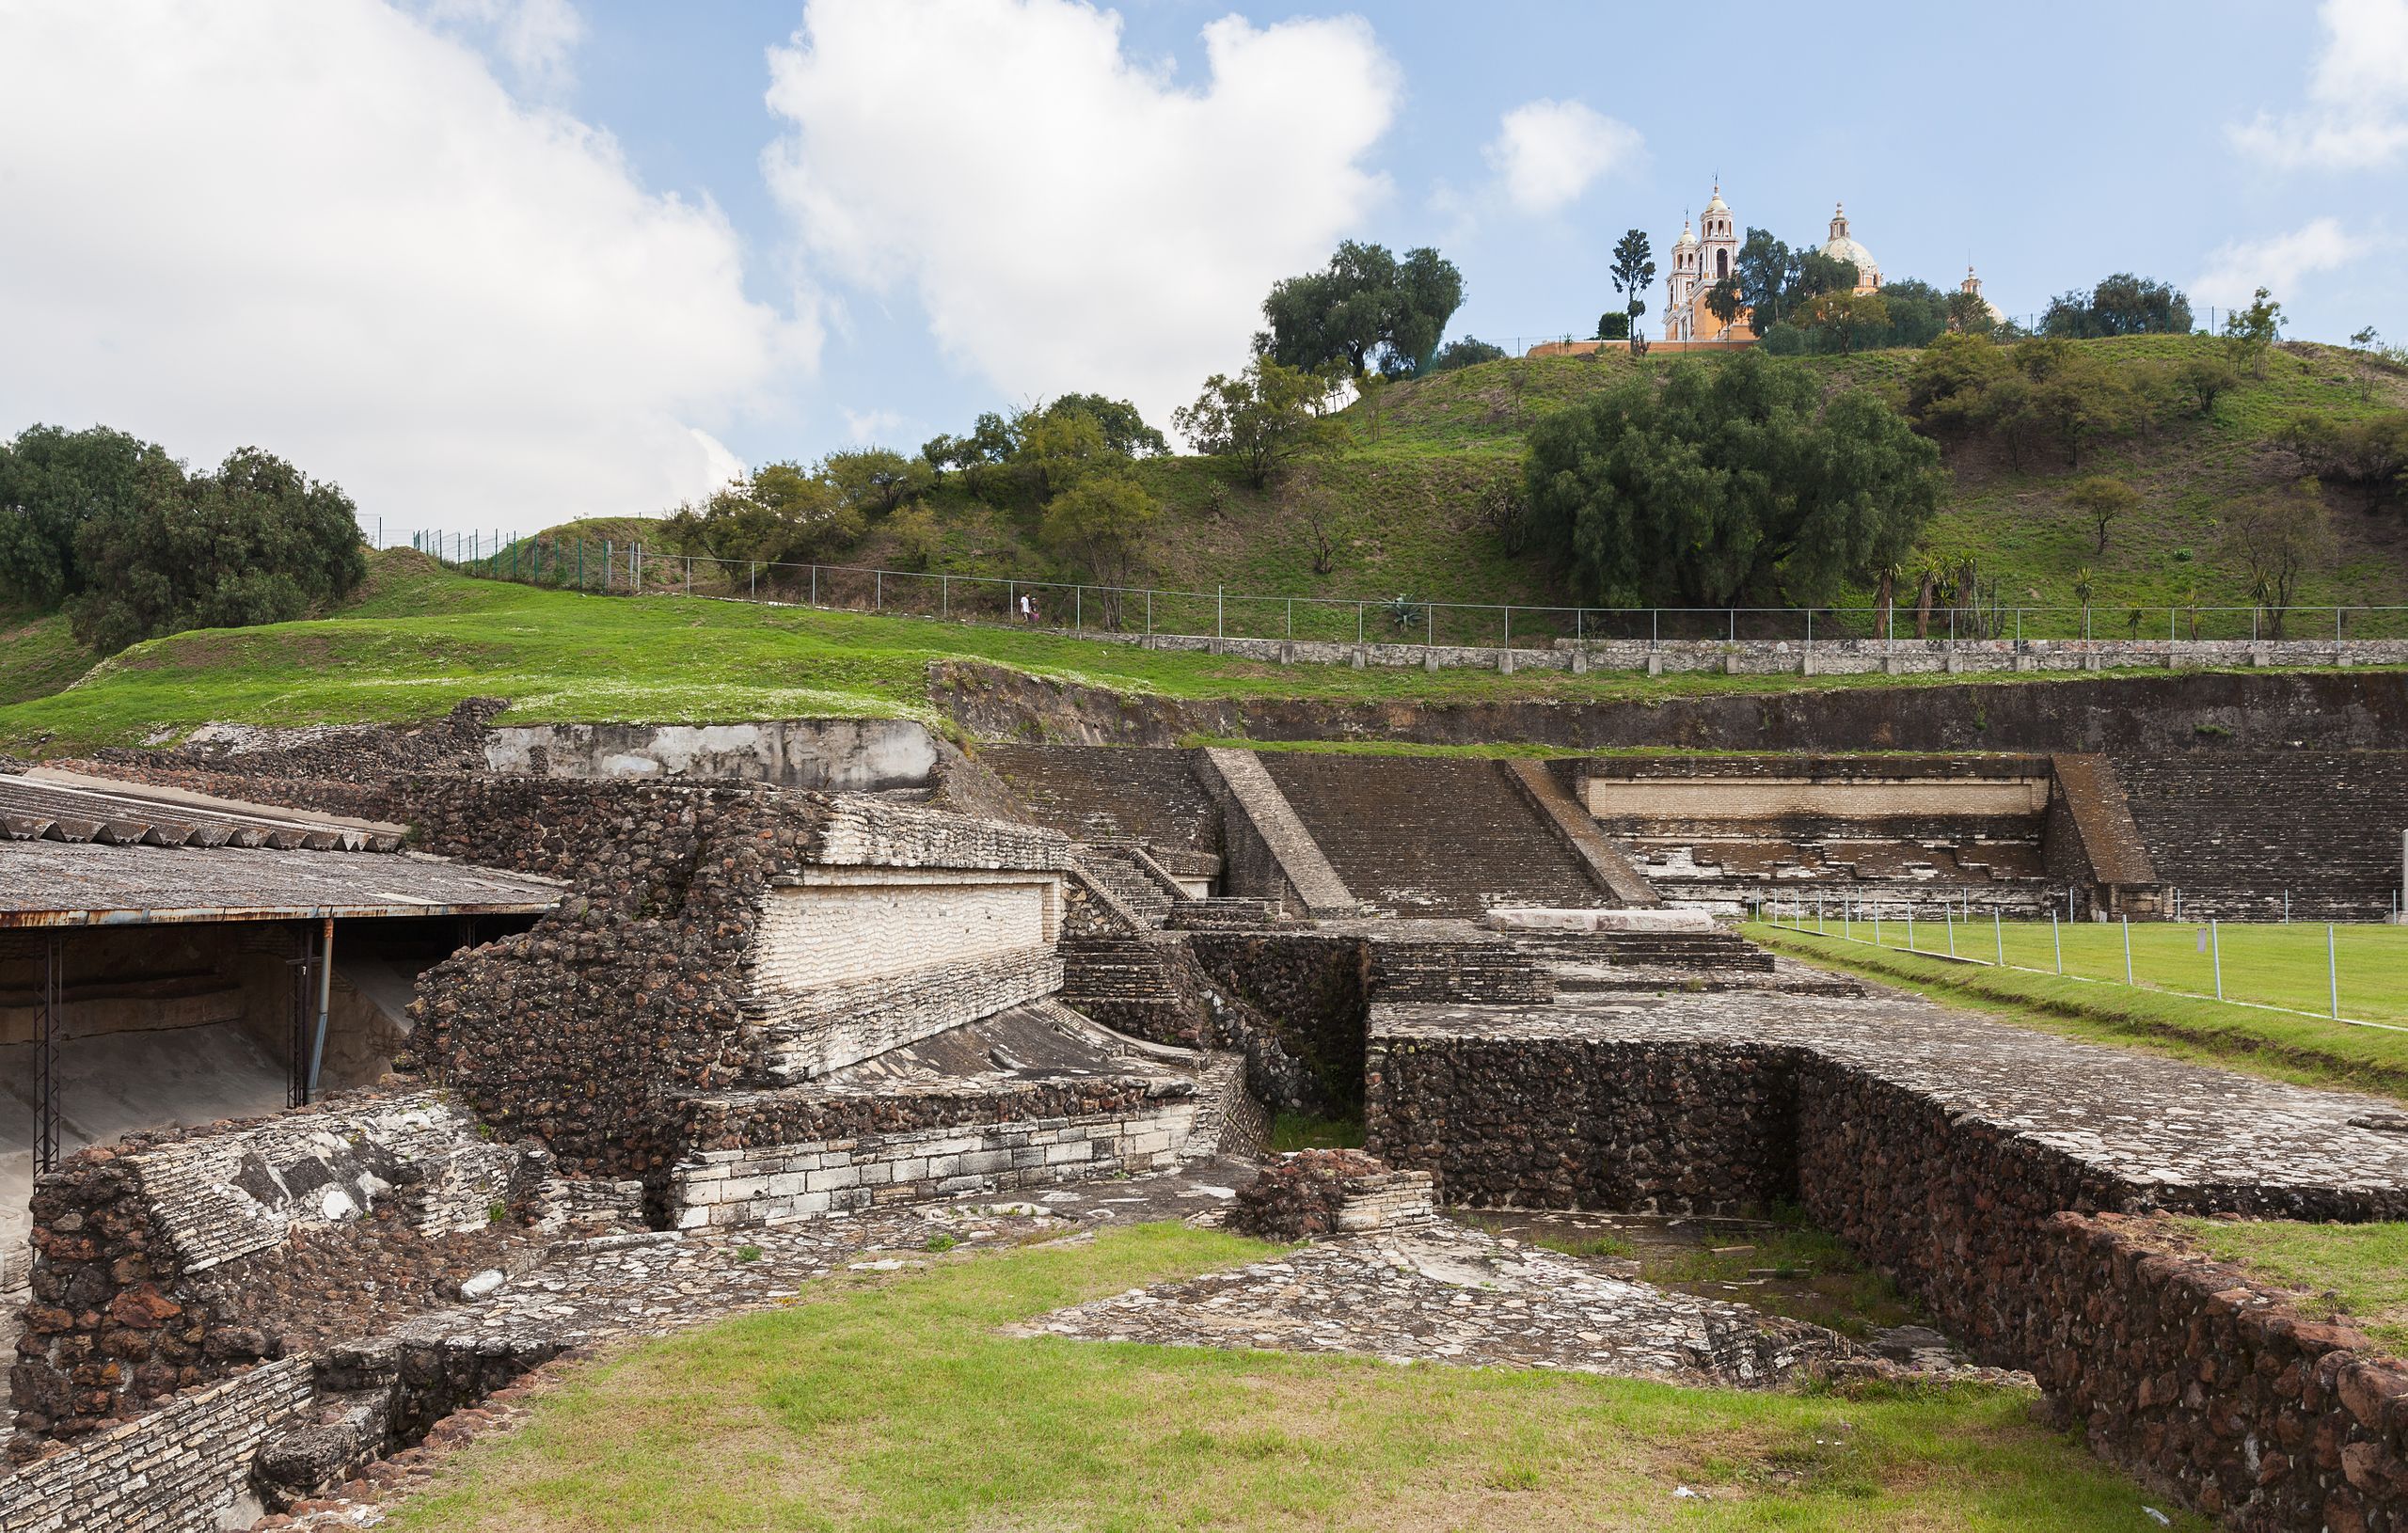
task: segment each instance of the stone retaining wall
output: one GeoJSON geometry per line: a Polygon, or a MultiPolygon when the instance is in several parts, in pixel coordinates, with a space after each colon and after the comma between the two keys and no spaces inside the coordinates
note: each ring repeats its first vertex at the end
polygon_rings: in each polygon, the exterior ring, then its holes
{"type": "Polygon", "coordinates": [[[686,1154],[670,1173],[670,1217],[678,1227],[757,1224],[892,1202],[915,1201],[980,1190],[1004,1191],[1167,1165],[1186,1145],[1199,1101],[1194,1083],[1104,1077],[1068,1082],[972,1083],[904,1092],[811,1089],[694,1098],[685,1104],[686,1154]]]}
{"type": "Polygon", "coordinates": [[[1214,654],[1267,663],[1424,669],[1542,670],[1738,674],[1903,674],[2078,672],[2134,668],[2408,665],[2408,640],[2309,638],[2246,640],[1841,639],[1837,640],[1552,640],[1543,648],[1222,638],[1087,630],[1079,637],[1159,651],[1214,654]]]}
{"type": "Polygon", "coordinates": [[[1475,1207],[1592,1209],[1687,1215],[1758,1214],[1796,1193],[1795,1051],[1779,1046],[1727,1051],[1585,1039],[1377,1038],[1370,1045],[1367,1068],[1367,1149],[1391,1165],[1434,1172],[1441,1201],[1475,1207]]]}
{"type": "Polygon", "coordinates": [[[186,1533],[220,1527],[249,1498],[252,1460],[268,1433],[297,1416],[312,1399],[311,1370],[306,1359],[291,1358],[268,1364],[183,1396],[142,1419],[94,1435],[0,1479],[0,1533],[186,1533]]]}

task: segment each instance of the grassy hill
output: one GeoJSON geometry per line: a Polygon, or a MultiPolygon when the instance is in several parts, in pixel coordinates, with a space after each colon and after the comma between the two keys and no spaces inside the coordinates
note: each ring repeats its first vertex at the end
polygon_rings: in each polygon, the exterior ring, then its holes
{"type": "MultiPolygon", "coordinates": [[[[1323,446],[1266,494],[1248,489],[1225,465],[1195,458],[1152,459],[1138,470],[1167,511],[1152,542],[1150,585],[1307,597],[1569,604],[1570,594],[1535,554],[1510,555],[1475,511],[1482,489],[1517,479],[1530,425],[1639,370],[1677,364],[1614,352],[1590,356],[1500,360],[1392,387],[1374,419],[1360,403],[1333,419],[1323,446]],[[1313,571],[1314,523],[1323,527],[1338,555],[1328,574],[1313,571]]],[[[2244,577],[2219,555],[2217,520],[2227,503],[2281,481],[2288,469],[2265,440],[2282,419],[2304,409],[2343,418],[2408,405],[2408,374],[2386,371],[2367,402],[2348,352],[2299,343],[2272,353],[2262,378],[2247,376],[2205,417],[2172,419],[2150,434],[2085,450],[2078,472],[2044,445],[2012,465],[2002,450],[1976,441],[1951,454],[1951,489],[1920,553],[1933,562],[1973,557],[2007,604],[2073,607],[2075,572],[2092,568],[2099,632],[2123,632],[2125,608],[2184,605],[2246,607],[2244,577]],[[2076,479],[2096,472],[2128,479],[2143,495],[2141,509],[2116,526],[2103,555],[2065,495],[2076,479]]],[[[2306,581],[2302,605],[2408,605],[2408,525],[2336,495],[2331,504],[2341,554],[2334,568],[2306,581]]],[[[1070,573],[1037,544],[1034,516],[974,502],[954,479],[933,498],[945,545],[933,569],[964,576],[1067,577],[1070,573]]],[[[2200,337],[2142,337],[2075,343],[2114,369],[2136,375],[2219,343],[2200,337]]],[[[1804,358],[1837,386],[1864,385],[1902,394],[1915,351],[1804,358]]],[[[895,567],[895,539],[877,526],[841,562],[895,567]]],[[[658,524],[629,518],[562,531],[626,541],[654,535],[658,524]]]]}
{"type": "Polygon", "coordinates": [[[205,721],[289,724],[426,720],[471,695],[510,697],[510,720],[704,720],[797,716],[918,717],[936,722],[927,683],[932,663],[965,658],[1124,692],[1202,699],[1283,697],[1399,702],[1527,698],[1604,699],[1957,682],[1963,677],[1767,677],[1545,672],[1281,666],[1212,655],[1162,652],[986,624],[668,597],[635,600],[467,577],[408,549],[378,553],[359,601],[326,618],[248,628],[196,631],[144,642],[94,667],[64,689],[0,705],[0,752],[55,756],[103,745],[169,740],[205,721]]]}

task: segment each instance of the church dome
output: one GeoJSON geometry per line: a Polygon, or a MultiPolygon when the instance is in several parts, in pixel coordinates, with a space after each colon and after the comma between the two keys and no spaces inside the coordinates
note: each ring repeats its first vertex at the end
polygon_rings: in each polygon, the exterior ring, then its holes
{"type": "Polygon", "coordinates": [[[1688,222],[1685,219],[1684,227],[1675,244],[1675,249],[1695,245],[1698,241],[1688,222]]]}
{"type": "Polygon", "coordinates": [[[1728,213],[1730,210],[1720,196],[1718,185],[1714,190],[1711,198],[1704,211],[1706,214],[1728,213]]]}
{"type": "Polygon", "coordinates": [[[1830,226],[1830,236],[1819,252],[1829,258],[1848,262],[1857,268],[1861,287],[1877,283],[1877,264],[1869,250],[1851,237],[1844,207],[1835,205],[1835,212],[1830,226]]]}

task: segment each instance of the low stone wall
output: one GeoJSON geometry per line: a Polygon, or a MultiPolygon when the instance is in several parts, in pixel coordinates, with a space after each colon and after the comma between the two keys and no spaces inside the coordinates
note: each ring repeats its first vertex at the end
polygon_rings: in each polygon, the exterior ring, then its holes
{"type": "Polygon", "coordinates": [[[910,719],[817,719],[709,724],[555,724],[493,727],[483,735],[483,766],[496,772],[587,780],[685,780],[705,782],[758,782],[831,792],[873,791],[927,785],[938,763],[934,737],[924,724],[910,719]]]}
{"type": "Polygon", "coordinates": [[[268,1364],[181,1397],[142,1419],[86,1438],[66,1450],[24,1466],[0,1481],[0,1533],[186,1533],[220,1527],[250,1497],[253,1458],[270,1432],[297,1416],[312,1399],[311,1370],[306,1359],[291,1358],[268,1364]]]}
{"type": "Polygon", "coordinates": [[[1451,1204],[1504,1208],[1585,1208],[1669,1214],[1737,1215],[1761,1212],[1796,1193],[1795,1051],[1780,1046],[1716,1050],[1568,1037],[1548,1041],[1465,1038],[1374,1038],[1367,1064],[1367,1149],[1393,1165],[1435,1173],[1439,1199],[1451,1204]]]}
{"type": "Polygon", "coordinates": [[[470,1120],[436,1096],[339,1097],[261,1123],[160,1133],[81,1152],[38,1180],[32,1203],[35,1260],[10,1386],[22,1443],[41,1435],[72,1438],[287,1348],[287,1333],[312,1335],[317,1312],[385,1314],[451,1301],[423,1281],[455,1238],[489,1244],[513,1219],[529,1220],[552,1162],[542,1150],[487,1143],[470,1120]],[[322,1280],[304,1293],[278,1280],[295,1237],[306,1237],[322,1280]],[[258,1303],[270,1290],[301,1301],[287,1313],[258,1303]]]}
{"type": "Polygon", "coordinates": [[[1104,1078],[1066,1083],[965,1085],[907,1094],[764,1093],[689,1103],[689,1153],[670,1173],[670,1217],[679,1228],[753,1225],[895,1202],[919,1201],[975,1191],[1008,1191],[1165,1166],[1178,1157],[1196,1123],[1199,1098],[1194,1083],[1104,1078]]]}
{"type": "Polygon", "coordinates": [[[2061,1212],[2045,1223],[2036,1244],[2035,1324],[2028,1341],[2031,1367],[2064,1423],[2082,1429],[2096,1451],[2198,1509],[2238,1526],[2342,1530],[2396,1528],[2408,1499],[2408,1372],[2352,1329],[2302,1320],[2289,1300],[2246,1272],[2168,1250],[2145,1222],[2061,1212]]]}
{"type": "Polygon", "coordinates": [[[1080,637],[1162,651],[1216,654],[1266,663],[1393,668],[1642,672],[1649,674],[1707,672],[1727,674],[1912,674],[2095,671],[2136,667],[2408,665],[2408,640],[2317,638],[2251,640],[1935,639],[1747,640],[1553,640],[1545,647],[1435,645],[1128,634],[1090,629],[1080,637]]]}
{"type": "Polygon", "coordinates": [[[1394,1170],[1361,1150],[1307,1149],[1273,1158],[1255,1180],[1238,1191],[1228,1220],[1230,1229],[1272,1241],[1295,1241],[1334,1235],[1369,1232],[1426,1223],[1434,1218],[1434,1179],[1429,1172],[1394,1170]]]}

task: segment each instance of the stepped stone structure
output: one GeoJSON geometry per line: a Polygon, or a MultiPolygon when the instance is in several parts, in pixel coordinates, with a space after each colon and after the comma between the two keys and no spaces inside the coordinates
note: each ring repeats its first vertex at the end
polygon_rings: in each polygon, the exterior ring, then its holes
{"type": "MultiPolygon", "coordinates": [[[[1735,1218],[1794,1203],[1925,1304],[1981,1366],[2027,1369],[2099,1450],[2183,1503],[2253,1527],[2391,1526],[2408,1481],[2408,1377],[2350,1330],[2286,1318],[2279,1300],[2165,1249],[2156,1212],[2408,1219],[2408,1123],[2384,1104],[2071,1043],[1864,988],[1754,948],[1726,920],[1759,902],[2151,918],[2170,908],[2263,913],[2273,879],[2308,914],[2379,915],[2408,785],[2392,751],[2099,750],[2101,731],[1988,751],[1404,756],[1020,743],[977,748],[832,722],[499,732],[481,707],[417,732],[233,733],[195,752],[118,752],[92,814],[0,790],[0,882],[48,859],[237,853],[448,871],[521,898],[508,919],[454,931],[404,974],[383,1079],[291,1111],[168,1126],[68,1156],[36,1184],[0,1533],[99,1525],[182,1530],[317,1496],[530,1370],[587,1343],[787,1296],[872,1243],[1072,1225],[1074,1209],[1218,1220],[1313,1244],[1291,1256],[1063,1310],[1032,1332],[1584,1369],[1745,1387],[1886,1366],[1836,1335],[1665,1289],[1438,1217],[1447,1206],[1735,1218]],[[1365,1150],[1264,1154],[1273,1112],[1359,1120],[1365,1150]]],[[[162,981],[136,998],[154,1021],[202,1003],[162,981]]]]}

